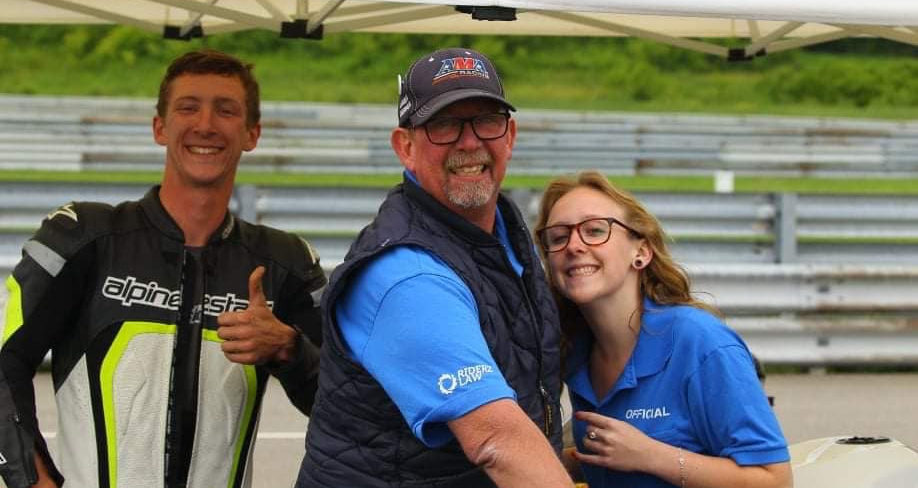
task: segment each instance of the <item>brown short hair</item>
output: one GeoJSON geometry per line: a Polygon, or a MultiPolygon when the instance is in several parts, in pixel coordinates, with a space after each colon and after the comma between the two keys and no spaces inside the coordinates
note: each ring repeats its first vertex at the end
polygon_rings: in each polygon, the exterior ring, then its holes
{"type": "Polygon", "coordinates": [[[225,76],[235,76],[240,80],[244,88],[246,111],[246,124],[249,129],[260,122],[260,103],[259,86],[252,72],[254,66],[228,54],[210,49],[200,49],[183,54],[174,60],[169,66],[161,82],[158,97],[156,108],[159,117],[165,117],[167,111],[172,81],[183,74],[215,74],[225,76]]]}

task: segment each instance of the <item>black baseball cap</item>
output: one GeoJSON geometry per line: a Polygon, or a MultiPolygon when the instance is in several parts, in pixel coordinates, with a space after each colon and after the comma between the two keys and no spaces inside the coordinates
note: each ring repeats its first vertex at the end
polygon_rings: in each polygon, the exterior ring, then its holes
{"type": "Polygon", "coordinates": [[[447,106],[458,101],[473,98],[484,98],[498,101],[512,111],[517,110],[504,97],[504,91],[498,73],[489,59],[479,52],[465,48],[449,48],[436,51],[420,58],[412,64],[404,78],[399,75],[399,94],[398,115],[400,127],[412,127],[422,125],[433,115],[447,106]]]}

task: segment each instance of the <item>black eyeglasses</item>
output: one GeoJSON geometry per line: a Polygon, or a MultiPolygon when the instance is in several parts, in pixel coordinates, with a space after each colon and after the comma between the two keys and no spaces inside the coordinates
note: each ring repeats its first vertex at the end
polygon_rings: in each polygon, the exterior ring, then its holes
{"type": "Polygon", "coordinates": [[[467,118],[451,117],[441,117],[430,120],[423,126],[430,142],[439,145],[446,145],[453,144],[461,138],[466,123],[470,123],[473,133],[480,139],[485,141],[501,138],[507,133],[510,117],[508,113],[490,113],[467,118]]]}
{"type": "Polygon", "coordinates": [[[573,230],[577,231],[582,242],[591,246],[596,246],[606,243],[611,237],[612,224],[616,224],[627,230],[630,234],[637,238],[644,237],[641,233],[613,217],[604,218],[590,218],[575,224],[562,224],[545,227],[537,231],[540,245],[544,251],[551,253],[564,250],[568,246],[573,230]]]}

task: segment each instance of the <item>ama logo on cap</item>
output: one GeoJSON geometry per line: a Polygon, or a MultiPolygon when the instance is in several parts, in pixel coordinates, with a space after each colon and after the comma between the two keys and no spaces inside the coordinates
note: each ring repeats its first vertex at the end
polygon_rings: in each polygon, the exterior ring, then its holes
{"type": "Polygon", "coordinates": [[[448,80],[460,77],[472,76],[487,79],[491,79],[485,65],[481,60],[470,57],[456,57],[443,60],[439,71],[433,78],[432,83],[435,84],[448,80]]]}

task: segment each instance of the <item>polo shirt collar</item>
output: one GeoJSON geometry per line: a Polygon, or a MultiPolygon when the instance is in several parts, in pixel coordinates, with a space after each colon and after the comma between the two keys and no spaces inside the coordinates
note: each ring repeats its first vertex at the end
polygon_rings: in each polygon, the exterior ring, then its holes
{"type": "Polygon", "coordinates": [[[668,307],[656,303],[649,298],[645,297],[643,302],[642,325],[638,342],[632,357],[635,367],[635,371],[638,378],[649,376],[660,372],[665,366],[672,354],[674,346],[673,314],[668,313],[668,307]]]}
{"type": "MultiPolygon", "coordinates": [[[[501,197],[496,208],[495,221],[495,227],[493,233],[488,235],[496,238],[504,248],[511,265],[518,276],[522,276],[525,268],[511,243],[506,220],[501,209],[501,197]]],[[[429,194],[420,185],[415,174],[412,171],[405,169],[403,173],[406,180],[414,184],[420,191],[429,196],[429,194]]],[[[463,234],[467,237],[472,238],[480,235],[479,231],[473,229],[471,232],[463,234]]],[[[431,197],[431,201],[437,202],[438,207],[443,205],[431,197]]],[[[470,228],[471,228],[471,223],[463,223],[470,228]]],[[[523,232],[528,232],[525,228],[523,232]]],[[[510,210],[511,214],[514,211],[510,210]]],[[[446,209],[446,207],[441,208],[446,209]]]]}
{"type": "MultiPolygon", "coordinates": [[[[637,344],[622,373],[607,398],[618,391],[636,387],[638,379],[656,374],[664,368],[673,352],[674,340],[671,314],[664,312],[668,309],[645,297],[643,303],[642,324],[637,344]]],[[[595,396],[589,376],[589,357],[594,338],[591,332],[587,329],[576,336],[567,360],[565,381],[572,390],[595,405],[599,405],[599,400],[595,396]]]]}

